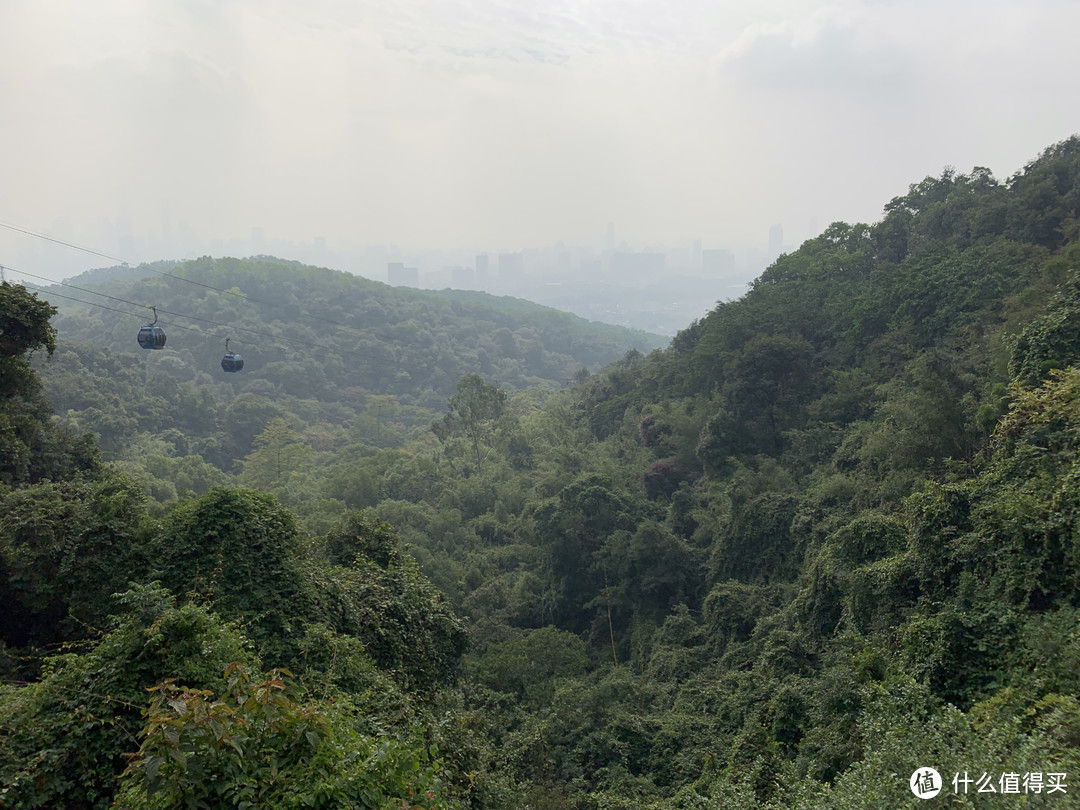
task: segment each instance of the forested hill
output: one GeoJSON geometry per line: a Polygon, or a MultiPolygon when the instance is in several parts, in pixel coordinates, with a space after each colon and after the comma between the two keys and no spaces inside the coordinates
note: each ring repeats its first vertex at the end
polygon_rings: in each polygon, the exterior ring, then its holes
{"type": "MultiPolygon", "coordinates": [[[[252,382],[222,410],[201,369],[215,368],[217,347],[145,353],[135,362],[84,347],[46,369],[67,410],[50,422],[25,352],[57,348],[45,304],[5,284],[0,399],[0,605],[7,613],[0,668],[30,685],[0,687],[0,772],[14,807],[97,806],[84,795],[129,806],[237,805],[261,785],[279,806],[399,806],[600,810],[878,810],[922,806],[908,780],[931,766],[942,776],[942,806],[1050,808],[1076,806],[1080,768],[1080,136],[1054,145],[1007,181],[982,168],[925,179],[889,203],[877,224],[835,224],[771,266],[740,300],[722,304],[659,351],[627,354],[568,390],[509,389],[534,337],[505,326],[519,357],[490,361],[490,373],[465,373],[438,389],[427,358],[418,358],[429,394],[373,395],[364,381],[342,388],[345,359],[321,380],[295,358],[252,355],[281,376],[252,382]],[[102,465],[81,429],[93,408],[105,450],[120,461],[102,465]],[[162,683],[140,728],[142,690],[176,674],[197,693],[162,683]],[[284,664],[300,675],[251,679],[246,673],[284,664]],[[441,392],[444,414],[434,419],[423,403],[441,392]],[[128,767],[120,756],[136,734],[141,748],[128,767]],[[80,642],[79,653],[49,655],[59,642],[80,642]]],[[[272,323],[239,297],[194,292],[213,322],[272,323]]],[[[351,317],[330,295],[288,297],[261,286],[315,340],[327,337],[298,317],[302,303],[335,320],[351,317]]],[[[144,280],[121,297],[182,295],[161,278],[144,280]]],[[[74,311],[55,322],[73,328],[99,314],[74,311]]],[[[245,277],[215,262],[222,290],[245,277]]],[[[519,322],[530,308],[499,302],[519,322]]],[[[127,324],[113,339],[134,340],[127,324]]]]}
{"type": "MultiPolygon", "coordinates": [[[[1053,146],[1014,177],[999,182],[985,168],[927,178],[887,205],[880,223],[837,224],[774,264],[741,300],[725,303],[678,335],[666,351],[623,359],[506,429],[501,457],[461,482],[442,477],[409,500],[375,505],[415,545],[417,555],[471,622],[473,697],[534,807],[699,808],[894,808],[916,803],[907,779],[919,767],[934,765],[950,784],[955,773],[1019,774],[1080,773],[1080,568],[1074,517],[1080,419],[1075,409],[1076,370],[1055,373],[1080,361],[1080,138],[1053,146]]],[[[984,795],[973,806],[1012,806],[984,795]]],[[[1052,806],[1044,793],[1027,799],[1031,806],[1052,806]]]]}
{"type": "MultiPolygon", "coordinates": [[[[539,688],[514,678],[513,658],[532,655],[525,640],[504,640],[483,614],[496,607],[511,625],[553,623],[621,666],[577,683],[519,721],[520,768],[548,786],[566,778],[622,800],[606,806],[709,807],[901,807],[915,801],[906,780],[919,766],[934,764],[949,782],[956,772],[1017,773],[1076,772],[1080,723],[1080,557],[1075,524],[1080,417],[1075,409],[1080,340],[1080,137],[1052,147],[1004,183],[983,169],[928,178],[888,204],[876,225],[837,223],[770,267],[741,300],[723,304],[676,337],[668,350],[610,367],[574,390],[575,424],[588,456],[527,514],[543,572],[536,583],[506,567],[498,590],[485,586],[466,599],[490,640],[476,667],[497,691],[539,688]]],[[[999,806],[985,795],[971,806],[999,806]]]]}
{"type": "MultiPolygon", "coordinates": [[[[315,453],[355,446],[392,447],[425,430],[443,412],[461,377],[476,373],[509,391],[530,389],[533,397],[568,385],[573,377],[601,367],[629,351],[648,351],[666,342],[665,338],[585,320],[524,301],[481,294],[434,293],[396,288],[340,272],[260,256],[254,259],[210,259],[91,271],[42,293],[60,309],[53,322],[61,338],[56,353],[40,366],[47,394],[72,430],[94,432],[108,460],[123,460],[143,468],[129,470],[147,482],[174,476],[164,471],[180,462],[154,462],[157,457],[189,459],[180,492],[203,492],[251,453],[253,440],[276,418],[303,432],[315,453]],[[162,351],[142,351],[135,340],[140,327],[152,320],[151,305],[168,339],[162,351]],[[229,349],[244,358],[243,372],[227,375],[220,366],[228,338],[229,349]]],[[[171,491],[175,482],[164,480],[158,491],[171,491]]],[[[293,501],[305,500],[293,485],[293,501]]]]}
{"type": "Polygon", "coordinates": [[[268,383],[284,394],[333,400],[349,387],[402,397],[405,403],[441,407],[463,374],[480,373],[507,387],[548,384],[565,385],[582,365],[595,369],[631,350],[647,351],[665,344],[663,337],[593,322],[537,305],[476,293],[461,297],[393,287],[346,273],[265,257],[240,260],[202,258],[167,269],[151,264],[134,280],[128,267],[91,272],[68,283],[116,297],[112,300],[72,289],[55,288],[59,313],[54,324],[67,341],[91,343],[118,352],[140,353],[134,335],[152,317],[148,308],[125,318],[112,310],[73,304],[70,297],[116,308],[116,298],[159,309],[159,324],[176,329],[168,336],[166,369],[177,379],[222,379],[213,356],[222,354],[226,336],[246,360],[245,375],[235,382],[266,390],[268,383]]]}

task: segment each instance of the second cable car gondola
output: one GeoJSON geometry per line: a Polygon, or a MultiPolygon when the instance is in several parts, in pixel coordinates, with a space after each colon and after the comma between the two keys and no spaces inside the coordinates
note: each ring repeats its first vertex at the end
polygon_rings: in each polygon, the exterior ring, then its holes
{"type": "Polygon", "coordinates": [[[137,336],[137,341],[142,348],[148,350],[159,350],[164,348],[166,341],[166,335],[162,327],[156,326],[158,318],[155,307],[150,307],[154,314],[154,319],[152,323],[141,328],[137,336]]]}
{"type": "Polygon", "coordinates": [[[226,351],[221,361],[221,366],[224,371],[229,373],[238,372],[243,369],[244,361],[241,355],[229,351],[229,338],[226,341],[226,351]]]}

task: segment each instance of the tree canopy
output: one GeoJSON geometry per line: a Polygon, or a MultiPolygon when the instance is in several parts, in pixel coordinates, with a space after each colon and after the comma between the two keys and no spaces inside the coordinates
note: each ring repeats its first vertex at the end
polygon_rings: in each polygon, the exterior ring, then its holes
{"type": "MultiPolygon", "coordinates": [[[[555,350],[528,308],[502,302],[485,316],[470,297],[445,296],[410,324],[400,300],[336,275],[274,262],[199,261],[180,270],[229,290],[265,273],[273,316],[239,295],[202,295],[205,313],[316,340],[350,337],[346,348],[389,360],[351,366],[331,351],[323,364],[257,350],[266,375],[221,383],[202,376],[195,351],[131,361],[103,346],[132,336],[74,307],[57,318],[56,360],[41,367],[64,405],[50,418],[44,400],[7,395],[0,414],[32,413],[39,437],[93,424],[112,463],[90,463],[74,441],[23,442],[0,490],[0,606],[5,612],[0,695],[0,773],[10,807],[236,805],[700,810],[892,808],[911,805],[910,775],[932,762],[960,804],[1052,806],[1048,785],[1080,767],[1080,500],[1080,319],[1079,139],[1070,137],[1004,181],[982,168],[926,178],[887,204],[878,223],[836,223],[769,267],[740,300],[722,303],[657,352],[622,346],[607,366],[585,373],[555,350]],[[363,330],[321,333],[304,318],[313,312],[413,338],[414,357],[363,330]],[[1001,794],[964,795],[951,776],[992,777],[1001,794]],[[469,328],[448,312],[492,319],[452,350],[450,335],[469,328]],[[100,347],[65,345],[65,323],[97,339],[100,347]]],[[[48,348],[44,303],[14,289],[7,298],[38,317],[35,347],[48,348]]],[[[144,276],[131,291],[180,295],[167,283],[144,276]]]]}

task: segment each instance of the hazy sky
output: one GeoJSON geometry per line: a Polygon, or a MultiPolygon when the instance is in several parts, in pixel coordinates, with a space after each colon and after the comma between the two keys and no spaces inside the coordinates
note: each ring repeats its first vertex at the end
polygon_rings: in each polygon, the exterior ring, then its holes
{"type": "MultiPolygon", "coordinates": [[[[117,228],[178,245],[192,232],[203,240],[247,237],[259,226],[267,238],[305,242],[322,235],[333,249],[372,244],[500,250],[555,243],[602,245],[609,220],[634,247],[702,238],[705,247],[765,246],[769,225],[780,221],[794,244],[836,219],[876,221],[885,202],[928,174],[985,165],[1005,179],[1047,146],[1080,130],[1080,3],[1070,0],[855,0],[827,4],[797,0],[303,0],[0,0],[0,220],[115,252],[117,228]]],[[[21,250],[23,238],[0,232],[0,257],[21,250]]]]}

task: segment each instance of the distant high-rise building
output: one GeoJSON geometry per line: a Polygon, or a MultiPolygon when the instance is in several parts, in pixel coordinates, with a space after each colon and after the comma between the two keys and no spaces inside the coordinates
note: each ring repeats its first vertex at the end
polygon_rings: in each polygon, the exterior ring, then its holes
{"type": "Polygon", "coordinates": [[[171,251],[173,237],[173,228],[170,209],[168,203],[162,201],[161,206],[162,236],[165,247],[171,251]]]}
{"type": "Polygon", "coordinates": [[[782,224],[778,223],[771,226],[769,232],[769,249],[771,254],[778,255],[783,250],[783,229],[782,224]]]}
{"type": "Polygon", "coordinates": [[[701,268],[703,273],[710,276],[720,276],[729,275],[734,272],[734,255],[731,251],[722,249],[708,249],[702,251],[702,261],[701,268]]]}
{"type": "Polygon", "coordinates": [[[666,266],[683,270],[690,269],[694,267],[692,247],[665,247],[661,249],[666,257],[666,266]]]}
{"type": "Polygon", "coordinates": [[[478,254],[475,259],[475,268],[477,273],[477,277],[481,277],[486,278],[489,271],[489,258],[488,254],[484,253],[482,254],[478,254]]]}
{"type": "Polygon", "coordinates": [[[452,285],[455,289],[472,289],[474,286],[474,272],[473,268],[464,266],[454,266],[451,273],[452,285]]]}
{"type": "Polygon", "coordinates": [[[515,279],[519,278],[523,275],[524,263],[524,258],[521,252],[514,253],[499,253],[498,258],[499,275],[503,279],[515,279]]]}
{"type": "Polygon", "coordinates": [[[614,226],[613,222],[609,222],[607,226],[607,250],[610,252],[614,250],[615,244],[614,226]]]}
{"type": "Polygon", "coordinates": [[[407,267],[401,262],[390,262],[387,267],[388,279],[388,283],[392,286],[396,286],[419,287],[419,270],[415,267],[407,267]]]}
{"type": "Polygon", "coordinates": [[[617,252],[611,255],[610,269],[613,274],[624,279],[641,278],[659,274],[665,270],[666,258],[664,254],[643,252],[639,253],[625,252],[617,252]]]}

